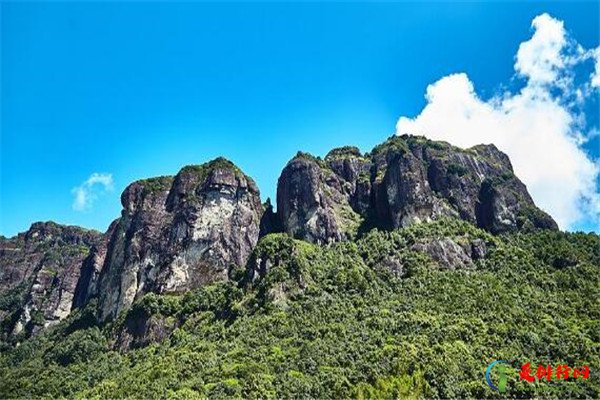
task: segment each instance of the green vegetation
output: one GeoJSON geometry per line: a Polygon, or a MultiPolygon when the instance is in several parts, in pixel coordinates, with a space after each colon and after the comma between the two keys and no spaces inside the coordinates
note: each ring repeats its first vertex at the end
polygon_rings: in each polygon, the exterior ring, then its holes
{"type": "Polygon", "coordinates": [[[520,229],[526,231],[531,231],[537,228],[551,228],[553,225],[551,218],[544,212],[536,207],[524,207],[519,210],[517,218],[517,224],[520,229]]]}
{"type": "Polygon", "coordinates": [[[170,189],[174,178],[171,176],[159,176],[138,181],[138,183],[142,184],[146,190],[150,192],[167,191],[170,189]]]}
{"type": "Polygon", "coordinates": [[[397,152],[401,154],[408,152],[409,148],[407,140],[401,136],[394,135],[388,138],[385,142],[374,147],[371,153],[372,156],[376,156],[380,154],[384,154],[390,151],[397,152]]]}
{"type": "Polygon", "coordinates": [[[375,147],[372,152],[373,155],[385,153],[392,151],[403,153],[409,151],[410,147],[422,146],[436,151],[440,155],[443,153],[462,153],[467,152],[466,150],[453,146],[446,142],[440,141],[432,141],[423,136],[403,135],[399,136],[395,135],[390,137],[383,143],[375,147]]]}
{"type": "Polygon", "coordinates": [[[463,152],[464,150],[455,146],[453,146],[446,142],[442,141],[434,141],[430,140],[423,136],[414,136],[410,135],[405,137],[410,146],[416,146],[414,145],[424,146],[438,151],[453,152],[463,152]]]}
{"type": "Polygon", "coordinates": [[[30,323],[34,325],[41,326],[43,325],[45,320],[43,312],[35,309],[31,311],[31,319],[30,323]]]}
{"type": "Polygon", "coordinates": [[[71,257],[84,256],[84,257],[88,255],[90,250],[88,246],[82,244],[80,245],[71,245],[65,246],[65,248],[64,253],[71,257]]]}
{"type": "Polygon", "coordinates": [[[371,174],[370,171],[361,171],[358,177],[358,178],[357,182],[360,183],[364,184],[365,183],[369,183],[371,178],[371,174]]]}
{"type": "Polygon", "coordinates": [[[448,166],[447,170],[449,174],[451,174],[459,176],[459,177],[464,175],[468,173],[468,169],[463,165],[454,163],[450,163],[448,166]]]}
{"type": "Polygon", "coordinates": [[[325,171],[328,171],[328,173],[331,173],[331,170],[329,166],[321,157],[312,155],[312,154],[306,152],[298,151],[296,155],[294,157],[290,162],[292,162],[297,159],[300,159],[314,162],[319,165],[320,168],[325,171]]]}
{"type": "Polygon", "coordinates": [[[182,167],[182,171],[193,171],[203,173],[207,173],[213,170],[218,169],[229,169],[237,173],[241,173],[241,171],[234,163],[227,159],[223,157],[218,157],[214,159],[203,164],[197,165],[190,165],[182,167]]]}
{"type": "Polygon", "coordinates": [[[223,157],[218,157],[214,159],[203,164],[197,165],[188,165],[183,167],[180,171],[180,173],[184,172],[188,172],[197,175],[197,181],[202,182],[213,171],[218,169],[225,170],[229,170],[233,172],[236,176],[243,177],[249,179],[234,163],[227,159],[223,157]]]}
{"type": "Polygon", "coordinates": [[[360,214],[355,211],[348,205],[341,205],[336,207],[336,214],[338,217],[340,226],[349,238],[355,238],[358,233],[360,228],[364,221],[364,218],[360,214]]]}
{"type": "Polygon", "coordinates": [[[483,380],[487,364],[499,358],[509,363],[507,390],[503,398],[598,398],[600,394],[600,273],[600,236],[592,234],[540,232],[493,236],[462,221],[446,220],[389,232],[371,231],[358,240],[321,247],[294,240],[282,233],[265,236],[257,247],[248,265],[263,263],[269,267],[263,278],[253,279],[241,270],[230,283],[213,284],[181,296],[147,295],[113,323],[97,327],[91,317],[92,304],[54,328],[0,355],[0,398],[62,397],[210,398],[351,398],[499,398],[483,380]],[[410,249],[419,240],[445,237],[465,245],[478,238],[487,245],[487,257],[476,262],[476,269],[450,271],[437,268],[428,256],[410,249]],[[170,318],[178,328],[164,341],[121,353],[110,349],[128,319],[141,319],[159,315],[170,318]],[[518,369],[528,361],[533,365],[546,364],[590,365],[590,379],[530,383],[518,380],[518,369]],[[389,257],[399,261],[406,272],[400,280],[385,266],[389,257]]]}
{"type": "Polygon", "coordinates": [[[25,297],[27,292],[28,286],[27,282],[22,282],[13,288],[6,291],[0,294],[0,310],[9,312],[21,306],[25,301],[25,297]]]}
{"type": "Polygon", "coordinates": [[[357,147],[353,146],[345,146],[337,148],[332,150],[326,155],[325,160],[329,161],[330,160],[350,158],[362,158],[361,152],[357,147]]]}

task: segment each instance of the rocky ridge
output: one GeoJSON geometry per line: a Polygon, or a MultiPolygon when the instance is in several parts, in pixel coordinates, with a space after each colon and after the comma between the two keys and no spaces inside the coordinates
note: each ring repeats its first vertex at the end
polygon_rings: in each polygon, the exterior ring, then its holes
{"type": "Polygon", "coordinates": [[[26,232],[9,239],[0,238],[0,320],[2,338],[28,336],[56,323],[68,316],[71,311],[82,264],[88,256],[90,249],[100,243],[102,237],[101,233],[72,226],[64,226],[51,222],[37,222],[26,232]]]}
{"type": "MultiPolygon", "coordinates": [[[[64,318],[75,308],[81,308],[97,298],[97,317],[101,322],[113,319],[146,293],[182,293],[216,281],[228,280],[233,272],[246,268],[265,274],[271,263],[251,255],[260,237],[277,232],[317,244],[353,239],[373,228],[394,229],[447,217],[460,218],[494,234],[521,230],[558,229],[552,218],[535,206],[524,184],[515,176],[508,157],[491,144],[464,149],[414,136],[394,136],[365,155],[353,146],[331,150],[323,159],[299,152],[283,169],[277,185],[277,211],[267,202],[262,205],[256,184],[232,163],[220,157],[203,165],[183,167],[177,175],[140,180],[129,185],[121,195],[122,216],[113,222],[105,234],[50,223],[33,225],[28,232],[11,239],[0,238],[0,316],[5,337],[15,337],[23,332],[31,334],[64,318]]],[[[414,244],[413,250],[427,254],[443,268],[469,268],[476,259],[485,257],[485,243],[456,243],[442,238],[438,241],[414,244]]],[[[402,264],[391,257],[384,265],[402,277],[402,264]]],[[[142,320],[141,325],[129,326],[132,332],[150,330],[161,332],[162,322],[152,329],[142,320]]]]}
{"type": "Polygon", "coordinates": [[[392,137],[363,156],[357,148],[347,147],[332,150],[323,160],[300,152],[285,167],[279,179],[277,195],[278,212],[283,231],[294,237],[316,243],[325,243],[346,239],[371,228],[395,229],[409,226],[414,223],[436,220],[442,217],[454,217],[466,220],[493,233],[501,233],[525,229],[558,229],[550,216],[536,207],[525,186],[515,175],[508,157],[493,145],[480,145],[467,149],[460,149],[443,142],[435,142],[417,136],[392,137]]]}

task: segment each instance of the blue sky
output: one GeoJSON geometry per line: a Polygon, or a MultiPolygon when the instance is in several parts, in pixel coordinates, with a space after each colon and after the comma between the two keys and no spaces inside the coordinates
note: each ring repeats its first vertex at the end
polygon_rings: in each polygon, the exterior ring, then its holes
{"type": "MultiPolygon", "coordinates": [[[[571,37],[588,50],[599,46],[599,2],[575,3],[380,3],[214,4],[192,3],[5,3],[1,3],[1,51],[0,234],[10,236],[27,229],[33,221],[50,220],[104,230],[120,214],[120,193],[131,181],[150,176],[175,174],[183,165],[201,163],[220,155],[231,159],[258,182],[263,198],[274,197],[277,179],[283,166],[299,149],[323,156],[331,148],[352,143],[366,152],[395,132],[399,116],[416,117],[427,104],[424,94],[429,85],[450,74],[465,72],[481,98],[490,98],[502,90],[524,84],[515,78],[515,58],[520,44],[532,37],[532,20],[544,12],[563,22],[571,37]],[[96,202],[82,210],[74,206],[74,194],[94,174],[112,174],[114,190],[96,190],[96,202]]],[[[600,156],[598,137],[580,145],[592,161],[600,156]]],[[[594,100],[584,108],[590,125],[598,125],[598,102],[594,100]]],[[[595,219],[579,219],[570,229],[599,230],[595,219]]],[[[89,186],[98,189],[103,186],[92,179],[89,186]]]]}

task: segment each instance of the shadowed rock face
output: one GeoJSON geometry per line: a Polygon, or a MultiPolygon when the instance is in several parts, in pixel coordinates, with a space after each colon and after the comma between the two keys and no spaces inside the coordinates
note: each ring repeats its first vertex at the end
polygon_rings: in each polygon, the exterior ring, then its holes
{"type": "Polygon", "coordinates": [[[99,242],[91,248],[89,254],[83,261],[81,268],[80,276],[76,286],[73,304],[73,308],[82,308],[86,306],[88,302],[98,294],[98,281],[106,258],[109,241],[113,234],[118,224],[119,220],[115,220],[109,227],[107,231],[99,242]]]}
{"type": "MultiPolygon", "coordinates": [[[[329,211],[335,206],[336,199],[340,197],[340,193],[334,190],[335,182],[327,183],[327,171],[322,169],[315,161],[307,158],[297,157],[286,166],[279,180],[277,193],[278,213],[283,216],[284,228],[290,235],[318,243],[333,240],[340,240],[344,237],[333,212],[329,211]]],[[[333,179],[337,178],[330,174],[333,179]]],[[[345,200],[342,196],[341,200],[345,200]]]]}
{"type": "Polygon", "coordinates": [[[558,229],[551,217],[536,207],[522,182],[515,176],[509,158],[492,145],[480,145],[467,149],[460,149],[443,142],[431,141],[421,137],[403,135],[393,137],[363,156],[356,148],[348,147],[333,150],[323,160],[301,153],[288,163],[279,178],[277,195],[278,215],[282,229],[294,237],[317,243],[324,243],[345,239],[354,235],[358,231],[374,227],[392,229],[409,226],[414,223],[433,220],[446,216],[462,218],[494,233],[499,233],[523,229],[558,229]]]}
{"type": "Polygon", "coordinates": [[[346,148],[347,154],[327,158],[323,161],[300,152],[284,169],[278,181],[277,196],[278,213],[282,230],[294,237],[321,244],[350,238],[355,235],[363,219],[358,211],[368,206],[368,189],[361,186],[368,181],[362,179],[362,174],[368,174],[369,166],[361,157],[356,155],[357,148],[346,148]]]}
{"type": "Polygon", "coordinates": [[[0,316],[3,337],[14,336],[26,336],[37,333],[41,329],[57,323],[68,315],[71,311],[82,262],[88,255],[90,249],[101,241],[102,235],[98,232],[71,226],[64,226],[51,222],[39,222],[33,224],[28,231],[10,239],[0,238],[0,316]]]}
{"type": "Polygon", "coordinates": [[[244,265],[258,239],[260,222],[263,210],[258,189],[254,182],[228,161],[220,158],[204,165],[184,167],[175,177],[164,177],[135,182],[126,188],[121,197],[123,208],[122,215],[110,233],[104,264],[98,279],[99,315],[101,320],[111,319],[132,304],[135,299],[148,292],[165,293],[183,292],[215,281],[228,280],[228,272],[231,267],[244,265]]]}

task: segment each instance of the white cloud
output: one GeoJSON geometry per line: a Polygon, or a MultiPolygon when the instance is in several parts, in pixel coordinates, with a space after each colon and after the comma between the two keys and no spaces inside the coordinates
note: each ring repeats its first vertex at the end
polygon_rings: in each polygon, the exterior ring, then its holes
{"type": "Polygon", "coordinates": [[[517,175],[527,186],[537,205],[551,214],[562,228],[568,229],[579,222],[591,221],[600,227],[600,195],[596,184],[600,171],[600,164],[584,151],[581,146],[599,131],[596,127],[586,128],[585,116],[581,110],[594,89],[600,85],[598,58],[599,49],[585,50],[572,39],[565,30],[563,22],[544,14],[535,18],[532,23],[533,33],[531,39],[520,44],[516,57],[515,74],[525,80],[524,87],[516,92],[505,92],[487,100],[479,98],[471,81],[465,73],[449,75],[428,86],[426,95],[427,105],[416,118],[400,117],[396,127],[398,134],[420,134],[436,140],[444,140],[462,147],[468,147],[481,143],[492,143],[509,155],[517,175]],[[585,63],[590,57],[595,59],[596,69],[588,82],[576,85],[574,65],[585,63]]]}
{"type": "Polygon", "coordinates": [[[593,51],[593,55],[595,63],[595,66],[594,71],[591,78],[591,86],[595,88],[599,88],[600,86],[600,47],[599,47],[594,50],[593,51]]]}
{"type": "Polygon", "coordinates": [[[85,211],[91,209],[99,194],[114,190],[112,174],[94,173],[89,176],[89,178],[80,185],[72,189],[72,193],[74,196],[74,200],[72,206],[75,211],[85,211]]]}
{"type": "Polygon", "coordinates": [[[538,83],[548,83],[554,81],[565,64],[565,59],[562,53],[566,43],[566,33],[564,27],[564,23],[551,17],[547,14],[543,14],[534,18],[531,24],[535,31],[531,39],[520,44],[515,65],[515,71],[524,77],[528,78],[531,84],[538,83]]]}

